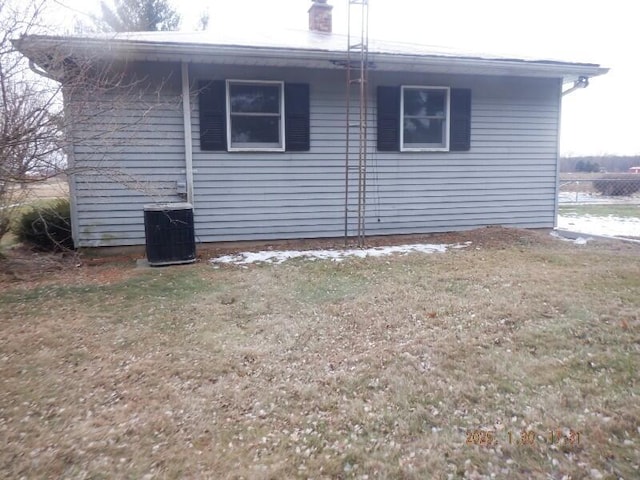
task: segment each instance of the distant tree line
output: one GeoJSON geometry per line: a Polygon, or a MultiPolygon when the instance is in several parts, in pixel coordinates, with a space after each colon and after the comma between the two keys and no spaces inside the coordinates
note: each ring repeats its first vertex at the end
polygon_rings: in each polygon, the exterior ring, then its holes
{"type": "Polygon", "coordinates": [[[578,157],[562,157],[560,160],[560,168],[561,172],[598,172],[602,171],[611,173],[616,172],[627,172],[631,166],[640,166],[640,156],[580,156],[578,157]]]}

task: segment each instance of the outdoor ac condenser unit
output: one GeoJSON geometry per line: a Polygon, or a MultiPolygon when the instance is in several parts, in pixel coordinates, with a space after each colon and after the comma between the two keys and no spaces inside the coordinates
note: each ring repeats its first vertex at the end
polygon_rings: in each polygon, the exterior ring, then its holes
{"type": "Polygon", "coordinates": [[[146,244],[146,253],[149,264],[153,266],[158,266],[176,264],[191,263],[196,260],[193,208],[190,203],[164,203],[144,205],[144,217],[146,244]]]}

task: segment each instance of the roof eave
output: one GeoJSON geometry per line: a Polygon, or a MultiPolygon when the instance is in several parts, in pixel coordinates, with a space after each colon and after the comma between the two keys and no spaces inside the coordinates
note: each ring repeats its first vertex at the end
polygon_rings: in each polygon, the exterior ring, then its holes
{"type": "MultiPolygon", "coordinates": [[[[253,65],[336,69],[343,68],[339,65],[346,61],[346,52],[301,49],[199,44],[165,43],[138,41],[42,37],[24,37],[14,41],[16,48],[31,59],[40,64],[41,52],[53,52],[60,57],[80,55],[110,60],[183,61],[199,63],[253,65]]],[[[371,52],[368,57],[375,69],[382,71],[422,72],[485,75],[500,75],[557,78],[570,81],[581,76],[592,77],[607,73],[609,69],[593,64],[571,63],[548,61],[536,61],[438,55],[409,55],[398,53],[379,53],[371,52]]]]}

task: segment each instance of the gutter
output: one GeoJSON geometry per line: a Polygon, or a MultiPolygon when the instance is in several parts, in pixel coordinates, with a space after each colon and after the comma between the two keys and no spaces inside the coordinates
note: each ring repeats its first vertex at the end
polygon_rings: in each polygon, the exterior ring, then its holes
{"type": "MultiPolygon", "coordinates": [[[[43,53],[50,53],[54,50],[63,57],[83,53],[90,58],[103,58],[125,60],[182,61],[204,63],[287,66],[304,66],[309,63],[318,68],[343,69],[337,63],[348,60],[346,51],[273,47],[261,47],[188,43],[164,43],[145,41],[63,38],[57,37],[31,36],[12,41],[17,49],[31,58],[37,58],[43,53]]],[[[583,76],[595,76],[607,73],[608,69],[595,64],[558,62],[554,61],[488,58],[450,55],[426,55],[380,52],[368,53],[377,70],[426,71],[440,73],[460,73],[496,75],[505,74],[525,76],[574,79],[583,76]]]]}

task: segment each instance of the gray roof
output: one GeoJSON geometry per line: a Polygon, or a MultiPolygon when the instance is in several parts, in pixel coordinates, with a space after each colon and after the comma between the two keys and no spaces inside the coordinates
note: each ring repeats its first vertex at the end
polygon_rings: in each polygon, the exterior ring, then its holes
{"type": "MultiPolygon", "coordinates": [[[[298,30],[279,29],[266,32],[233,30],[229,31],[185,32],[139,32],[82,36],[26,36],[14,41],[17,48],[37,63],[45,53],[50,57],[52,52],[62,56],[82,55],[98,58],[138,60],[175,61],[228,64],[283,66],[314,68],[342,68],[346,59],[347,39],[345,35],[298,30]]],[[[370,39],[368,51],[372,68],[382,70],[530,76],[549,77],[560,77],[571,80],[580,76],[592,76],[606,73],[607,69],[595,64],[495,55],[427,45],[370,39]]]]}

